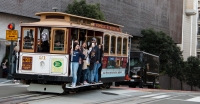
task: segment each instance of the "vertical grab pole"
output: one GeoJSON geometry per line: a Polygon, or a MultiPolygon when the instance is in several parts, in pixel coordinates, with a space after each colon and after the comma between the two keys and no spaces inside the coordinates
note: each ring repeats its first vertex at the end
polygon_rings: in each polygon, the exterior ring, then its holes
{"type": "Polygon", "coordinates": [[[131,45],[131,37],[129,37],[129,48],[128,61],[128,75],[130,75],[130,57],[131,45]]]}
{"type": "MultiPolygon", "coordinates": [[[[72,54],[70,49],[71,56],[70,69],[70,76],[72,76],[72,64],[73,56],[73,52],[72,54]]],[[[74,41],[72,39],[72,48],[71,49],[73,50],[74,41]]]]}

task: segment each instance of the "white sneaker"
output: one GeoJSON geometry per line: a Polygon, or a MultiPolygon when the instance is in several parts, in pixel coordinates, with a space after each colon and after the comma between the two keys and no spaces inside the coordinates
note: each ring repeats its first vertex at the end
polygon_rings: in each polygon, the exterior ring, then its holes
{"type": "Polygon", "coordinates": [[[72,87],[74,87],[75,89],[76,86],[75,82],[74,84],[73,82],[72,87]]]}
{"type": "Polygon", "coordinates": [[[88,85],[89,83],[88,84],[85,80],[84,85],[88,85]]]}
{"type": "Polygon", "coordinates": [[[71,87],[76,87],[74,83],[73,84],[72,82],[71,87]]]}

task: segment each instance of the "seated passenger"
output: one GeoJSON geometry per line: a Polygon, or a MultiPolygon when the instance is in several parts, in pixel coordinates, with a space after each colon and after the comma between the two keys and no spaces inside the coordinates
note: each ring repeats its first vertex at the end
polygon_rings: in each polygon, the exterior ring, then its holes
{"type": "Polygon", "coordinates": [[[61,43],[60,41],[56,41],[54,46],[54,50],[62,51],[60,50],[62,50],[61,43]]]}

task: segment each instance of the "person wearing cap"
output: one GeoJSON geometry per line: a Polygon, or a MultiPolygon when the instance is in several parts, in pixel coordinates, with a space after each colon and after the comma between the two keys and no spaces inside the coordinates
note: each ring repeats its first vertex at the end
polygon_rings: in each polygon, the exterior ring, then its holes
{"type": "Polygon", "coordinates": [[[93,71],[93,76],[91,76],[91,79],[92,83],[97,83],[98,81],[98,70],[101,65],[99,62],[100,62],[100,52],[99,47],[98,47],[96,42],[96,38],[93,37],[92,40],[92,51],[96,52],[95,53],[95,58],[96,60],[94,64],[93,71]]]}

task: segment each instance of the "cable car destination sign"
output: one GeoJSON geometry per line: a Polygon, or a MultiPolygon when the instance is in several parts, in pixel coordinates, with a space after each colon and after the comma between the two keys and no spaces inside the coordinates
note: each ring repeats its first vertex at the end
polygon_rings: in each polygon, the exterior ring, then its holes
{"type": "Polygon", "coordinates": [[[117,27],[107,25],[96,23],[91,23],[91,26],[104,29],[110,30],[114,31],[121,32],[121,29],[117,27]]]}

